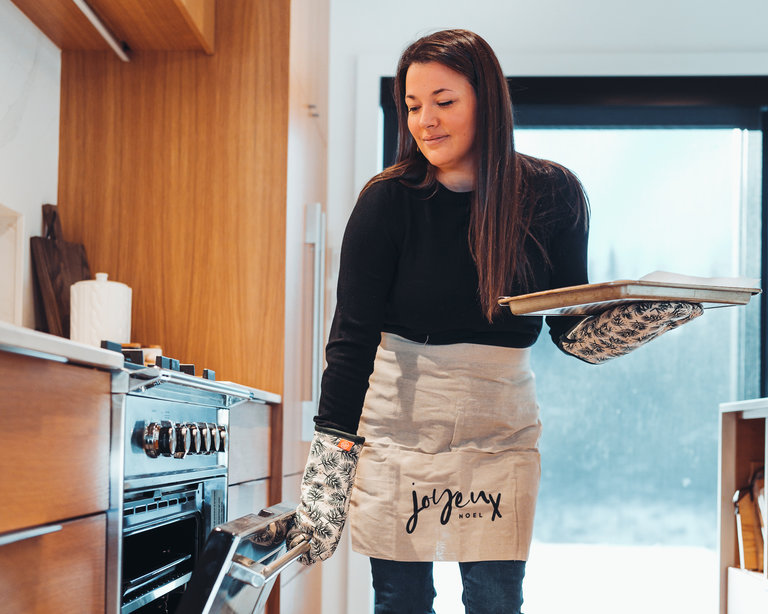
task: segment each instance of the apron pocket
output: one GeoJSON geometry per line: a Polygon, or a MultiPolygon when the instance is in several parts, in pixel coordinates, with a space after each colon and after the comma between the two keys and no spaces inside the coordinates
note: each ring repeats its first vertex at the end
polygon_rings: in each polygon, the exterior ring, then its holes
{"type": "Polygon", "coordinates": [[[391,550],[395,528],[395,514],[392,494],[395,489],[395,477],[391,467],[383,463],[384,459],[373,454],[369,446],[365,445],[360,457],[351,497],[350,510],[351,537],[353,550],[380,558],[376,553],[391,550]]]}
{"type": "Polygon", "coordinates": [[[366,448],[367,458],[363,460],[363,471],[358,473],[352,501],[353,548],[360,553],[378,558],[402,561],[444,561],[523,560],[527,558],[538,478],[538,453],[511,452],[496,454],[461,452],[432,455],[392,448],[366,448]],[[376,475],[376,469],[386,469],[386,476],[376,475]]]}

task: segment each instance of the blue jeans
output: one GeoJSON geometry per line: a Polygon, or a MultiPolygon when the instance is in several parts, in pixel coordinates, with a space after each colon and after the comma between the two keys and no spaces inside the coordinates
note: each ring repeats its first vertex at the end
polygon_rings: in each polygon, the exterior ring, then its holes
{"type": "MultiPolygon", "coordinates": [[[[370,558],[375,596],[374,614],[434,614],[433,603],[436,593],[433,583],[433,564],[429,562],[401,562],[370,558]]],[[[459,563],[463,587],[462,599],[466,614],[519,614],[522,603],[522,584],[525,571],[525,561],[481,561],[459,563]]]]}

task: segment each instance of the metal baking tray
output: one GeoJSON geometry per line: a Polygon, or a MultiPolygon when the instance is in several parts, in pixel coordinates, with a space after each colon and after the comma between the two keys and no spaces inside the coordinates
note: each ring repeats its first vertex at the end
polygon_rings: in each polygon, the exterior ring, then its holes
{"type": "Polygon", "coordinates": [[[706,308],[734,305],[746,305],[752,296],[760,293],[762,289],[756,288],[714,286],[635,280],[618,280],[609,282],[573,286],[510,297],[510,296],[499,297],[499,305],[508,306],[514,315],[591,315],[617,304],[647,300],[656,301],[675,301],[700,303],[706,308]]]}

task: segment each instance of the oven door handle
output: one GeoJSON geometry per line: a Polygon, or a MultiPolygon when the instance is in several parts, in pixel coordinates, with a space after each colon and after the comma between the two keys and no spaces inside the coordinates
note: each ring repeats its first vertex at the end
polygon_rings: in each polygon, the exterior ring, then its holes
{"type": "Polygon", "coordinates": [[[305,539],[297,545],[286,552],[274,561],[266,565],[261,564],[241,555],[234,555],[228,575],[239,581],[250,585],[256,588],[260,588],[269,583],[290,564],[310,549],[310,541],[305,539]]]}

